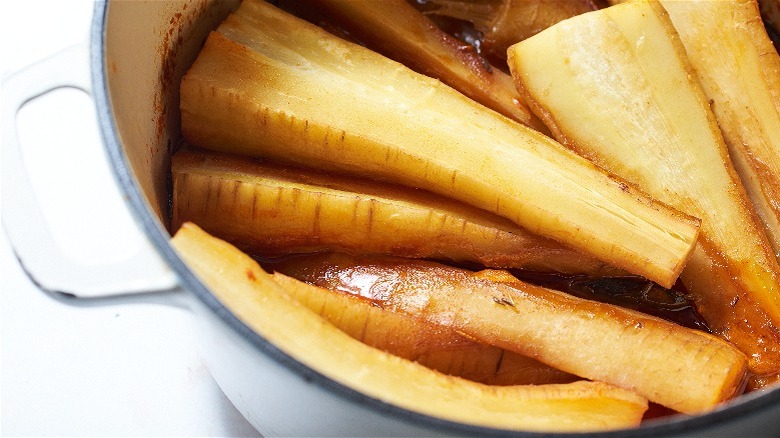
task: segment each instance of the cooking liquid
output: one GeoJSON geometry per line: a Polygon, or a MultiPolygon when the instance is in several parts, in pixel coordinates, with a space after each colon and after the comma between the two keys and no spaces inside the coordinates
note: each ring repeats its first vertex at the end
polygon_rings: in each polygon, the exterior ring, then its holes
{"type": "Polygon", "coordinates": [[[697,311],[693,302],[682,284],[678,281],[672,289],[667,289],[643,278],[630,276],[620,277],[591,278],[580,275],[569,275],[529,272],[518,270],[509,270],[513,275],[519,279],[529,283],[561,291],[585,299],[594,300],[616,305],[659,317],[686,327],[712,333],[705,321],[697,311]]]}

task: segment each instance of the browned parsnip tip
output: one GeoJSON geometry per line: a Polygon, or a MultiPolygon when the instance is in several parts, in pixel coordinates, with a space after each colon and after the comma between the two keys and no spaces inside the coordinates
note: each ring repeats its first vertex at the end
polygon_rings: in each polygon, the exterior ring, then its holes
{"type": "Polygon", "coordinates": [[[480,47],[493,58],[506,61],[508,48],[518,42],[530,37],[551,26],[565,19],[598,9],[596,2],[589,0],[427,0],[420,6],[427,14],[447,16],[471,22],[482,35],[480,47]]]}
{"type": "Polygon", "coordinates": [[[758,3],[760,8],[760,12],[768,33],[774,44],[776,51],[780,52],[780,0],[759,0],[758,3]]]}

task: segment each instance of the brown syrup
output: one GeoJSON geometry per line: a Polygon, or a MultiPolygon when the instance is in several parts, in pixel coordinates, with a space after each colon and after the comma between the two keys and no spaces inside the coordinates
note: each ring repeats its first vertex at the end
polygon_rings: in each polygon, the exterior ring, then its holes
{"type": "Polygon", "coordinates": [[[527,272],[519,270],[511,270],[512,274],[520,280],[533,284],[561,291],[580,298],[608,303],[631,309],[667,320],[689,328],[712,333],[702,317],[698,312],[692,299],[679,281],[672,289],[666,289],[644,278],[632,276],[618,277],[591,278],[586,276],[527,272]]]}

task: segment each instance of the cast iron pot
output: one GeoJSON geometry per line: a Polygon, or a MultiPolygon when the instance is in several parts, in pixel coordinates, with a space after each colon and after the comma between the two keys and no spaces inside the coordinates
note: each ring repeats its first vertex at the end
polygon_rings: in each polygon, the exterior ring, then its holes
{"type": "Polygon", "coordinates": [[[143,292],[169,291],[161,296],[185,296],[200,325],[198,337],[204,362],[223,391],[247,420],[265,436],[355,436],[478,435],[534,437],[598,436],[613,437],[664,436],[780,436],[780,388],[749,394],[704,415],[692,417],[679,415],[646,422],[638,429],[586,434],[556,434],[522,433],[460,424],[412,412],[359,393],[300,363],[249,329],[228,310],[198,280],[170,246],[166,215],[169,193],[169,162],[179,140],[178,86],[181,77],[195,58],[209,31],[237,7],[238,0],[125,1],[98,2],[95,6],[90,46],[69,49],[15,75],[26,87],[14,87],[14,77],[5,83],[3,99],[3,224],[19,259],[40,288],[82,299],[129,293],[130,299],[145,299],[143,292]],[[19,146],[15,136],[14,117],[19,107],[29,100],[60,87],[76,87],[92,94],[108,161],[121,192],[146,240],[136,256],[124,262],[95,268],[76,266],[57,253],[34,201],[26,175],[21,171],[19,146]],[[84,272],[78,285],[62,285],[60,273],[84,272]]]}

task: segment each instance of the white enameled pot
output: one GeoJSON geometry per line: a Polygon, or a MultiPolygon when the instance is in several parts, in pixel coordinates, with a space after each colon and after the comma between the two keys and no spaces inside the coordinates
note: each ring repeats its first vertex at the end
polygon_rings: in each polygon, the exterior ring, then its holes
{"type": "Polygon", "coordinates": [[[646,422],[640,429],[603,433],[569,435],[511,432],[454,423],[411,412],[359,393],[308,368],[250,330],[212,296],[170,247],[166,216],[169,196],[169,163],[179,139],[178,84],[209,32],[237,6],[238,0],[118,1],[95,3],[90,47],[75,47],[31,67],[6,82],[3,98],[3,224],[18,257],[40,288],[85,299],[130,293],[140,300],[146,299],[143,292],[162,291],[185,298],[200,323],[198,336],[204,361],[226,395],[253,426],[266,436],[416,436],[420,435],[569,436],[637,437],[648,436],[780,436],[780,389],[746,395],[708,414],[694,417],[676,416],[646,422]],[[137,254],[125,261],[93,268],[74,265],[55,251],[19,163],[21,154],[14,133],[15,112],[24,102],[59,87],[77,87],[91,93],[97,111],[102,138],[116,182],[145,238],[137,254]],[[65,272],[81,271],[78,284],[64,284],[65,272]]]}

